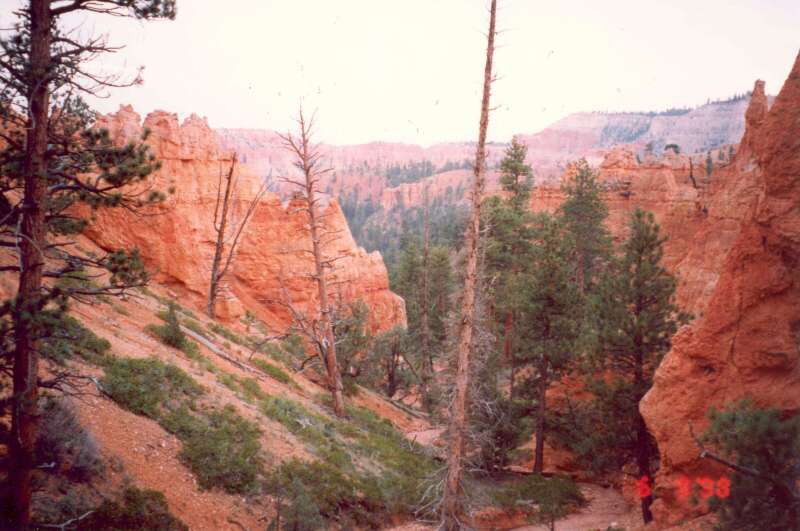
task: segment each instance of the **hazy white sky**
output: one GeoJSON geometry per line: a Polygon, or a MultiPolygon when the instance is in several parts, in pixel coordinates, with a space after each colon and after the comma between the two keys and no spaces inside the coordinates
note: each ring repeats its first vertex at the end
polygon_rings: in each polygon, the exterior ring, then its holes
{"type": "MultiPolygon", "coordinates": [[[[109,99],[93,102],[101,111],[115,110],[120,103],[132,103],[141,114],[160,108],[185,116],[192,111],[208,117],[212,127],[247,127],[286,130],[302,98],[306,107],[319,109],[319,139],[331,143],[354,143],[381,140],[423,143],[476,138],[489,0],[178,0],[177,21],[144,23],[106,17],[85,19],[85,31],[108,32],[112,43],[126,45],[125,50],[103,63],[104,68],[133,72],[144,64],[144,86],[113,91],[109,99]]],[[[533,133],[571,112],[590,110],[656,110],[676,106],[691,106],[751,89],[755,78],[766,79],[768,93],[777,93],[800,47],[800,3],[796,0],[498,0],[499,49],[496,54],[496,71],[500,78],[494,87],[493,104],[501,107],[491,117],[489,137],[503,142],[516,132],[533,133]]],[[[21,0],[0,0],[3,23],[21,0]]]]}

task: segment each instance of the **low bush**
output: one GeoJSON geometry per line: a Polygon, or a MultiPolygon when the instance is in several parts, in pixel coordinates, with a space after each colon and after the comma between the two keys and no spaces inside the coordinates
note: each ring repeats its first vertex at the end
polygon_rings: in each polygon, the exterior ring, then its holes
{"type": "Polygon", "coordinates": [[[748,470],[757,471],[757,475],[730,470],[729,488],[720,496],[718,485],[709,501],[710,508],[718,513],[720,529],[754,530],[800,529],[800,498],[797,493],[800,482],[800,416],[787,417],[776,409],[759,409],[750,398],[730,404],[725,410],[710,409],[708,416],[711,424],[703,436],[705,443],[709,443],[726,459],[748,470]]]}
{"type": "Polygon", "coordinates": [[[586,504],[586,500],[575,482],[568,478],[558,477],[547,478],[540,475],[530,475],[522,479],[514,482],[500,491],[496,496],[498,502],[505,507],[524,510],[536,522],[547,524],[552,528],[554,522],[586,504]]]}
{"type": "Polygon", "coordinates": [[[134,531],[144,530],[175,531],[188,531],[189,527],[171,513],[163,493],[151,490],[142,490],[131,487],[125,490],[120,501],[106,500],[90,515],[76,524],[78,530],[83,531],[107,530],[134,531]]]}
{"type": "Polygon", "coordinates": [[[358,476],[354,477],[343,473],[338,467],[320,461],[308,462],[293,459],[282,464],[273,474],[270,485],[293,485],[307,495],[312,503],[307,504],[327,518],[340,518],[348,516],[354,519],[357,525],[377,528],[384,522],[381,514],[385,508],[383,500],[372,495],[375,491],[363,483],[358,476]]]}
{"type": "Polygon", "coordinates": [[[154,359],[115,359],[108,365],[102,384],[107,393],[118,403],[132,412],[150,417],[158,421],[164,429],[176,435],[183,443],[179,457],[196,476],[201,487],[208,489],[218,487],[228,492],[244,494],[256,492],[262,468],[260,449],[260,430],[257,425],[238,416],[230,404],[220,411],[196,413],[195,400],[206,391],[181,369],[154,359]]]}
{"type": "Polygon", "coordinates": [[[252,402],[256,400],[261,400],[267,397],[267,396],[261,389],[256,379],[247,377],[237,379],[240,387],[241,387],[245,400],[249,402],[252,402]]]}
{"type": "Polygon", "coordinates": [[[85,483],[104,471],[104,467],[98,447],[94,439],[81,425],[72,408],[62,400],[46,397],[41,401],[40,412],[40,426],[35,449],[36,459],[43,470],[66,474],[70,479],[85,483]]]}
{"type": "Polygon", "coordinates": [[[116,402],[132,412],[158,420],[169,411],[185,403],[190,403],[204,393],[204,389],[182,370],[174,365],[164,363],[154,358],[144,359],[122,358],[113,358],[107,365],[105,374],[101,381],[104,389],[116,402]]]}
{"type": "Polygon", "coordinates": [[[315,531],[325,529],[326,525],[318,506],[302,482],[295,477],[287,486],[277,486],[278,506],[277,514],[268,527],[266,531],[279,531],[283,529],[295,531],[315,531]]]}
{"type": "Polygon", "coordinates": [[[261,430],[255,424],[244,419],[237,414],[232,406],[228,405],[223,410],[210,412],[204,420],[190,419],[191,415],[186,410],[182,411],[185,419],[170,425],[183,442],[183,447],[179,455],[180,459],[194,472],[201,487],[208,489],[218,487],[230,493],[249,494],[257,491],[262,462],[259,456],[261,430]]]}
{"type": "Polygon", "coordinates": [[[53,321],[53,330],[50,336],[42,340],[41,352],[44,357],[58,364],[63,364],[69,359],[76,355],[88,362],[96,364],[101,364],[105,361],[107,353],[111,346],[107,340],[99,337],[73,317],[68,315],[64,315],[53,321]]]}

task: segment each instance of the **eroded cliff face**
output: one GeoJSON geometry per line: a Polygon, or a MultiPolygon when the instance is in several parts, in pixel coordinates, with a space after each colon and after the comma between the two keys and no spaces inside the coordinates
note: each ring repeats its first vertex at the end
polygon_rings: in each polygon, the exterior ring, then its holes
{"type": "MultiPolygon", "coordinates": [[[[769,112],[762,81],[757,83],[747,115],[747,128],[738,153],[716,195],[715,208],[729,215],[718,225],[725,229],[725,239],[733,240],[721,263],[719,279],[713,286],[704,316],[676,334],[672,348],[656,372],[654,385],[639,407],[657,441],[661,458],[661,467],[656,480],[657,499],[652,509],[659,524],[673,524],[704,512],[704,507],[694,507],[677,499],[674,482],[680,475],[718,477],[726,471],[699,457],[699,450],[690,433],[690,427],[699,435],[707,426],[706,413],[710,407],[721,408],[742,397],[752,397],[759,406],[776,408],[790,415],[800,411],[800,209],[800,62],[799,58],[769,112]]],[[[702,241],[715,235],[714,225],[709,225],[699,236],[690,254],[709,253],[709,243],[702,241]]]]}
{"type": "MultiPolygon", "coordinates": [[[[140,137],[144,127],[152,132],[147,142],[164,166],[149,182],[153,187],[163,191],[175,189],[165,203],[149,210],[145,216],[137,216],[123,209],[102,210],[86,234],[104,249],[138,246],[146,263],[155,273],[155,281],[166,284],[188,304],[202,309],[207,292],[216,235],[212,225],[218,175],[230,167],[230,155],[221,149],[217,137],[205,120],[193,115],[180,124],[175,114],[157,111],[147,116],[143,123],[131,107],[123,106],[117,113],[99,118],[98,125],[107,128],[119,142],[140,137]]],[[[262,198],[241,238],[235,260],[225,282],[218,310],[221,318],[231,320],[242,316],[248,308],[274,330],[284,330],[291,322],[291,314],[285,304],[289,303],[305,312],[316,302],[316,289],[311,274],[313,266],[305,214],[293,203],[283,205],[277,195],[268,193],[262,198]]],[[[406,322],[403,300],[389,290],[387,272],[379,253],[368,253],[355,244],[338,203],[331,201],[325,207],[324,220],[327,237],[324,251],[328,257],[338,257],[331,275],[333,297],[343,303],[361,299],[371,308],[371,328],[378,332],[406,322]]],[[[233,203],[234,219],[240,218],[262,179],[244,164],[237,167],[240,193],[233,203]]]]}

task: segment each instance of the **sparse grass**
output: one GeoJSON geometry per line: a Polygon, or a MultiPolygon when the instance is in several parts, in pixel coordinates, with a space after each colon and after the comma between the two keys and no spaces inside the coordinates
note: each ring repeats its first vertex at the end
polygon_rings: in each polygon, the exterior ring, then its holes
{"type": "Polygon", "coordinates": [[[207,331],[202,327],[201,323],[195,320],[190,318],[183,319],[183,325],[190,330],[207,339],[211,339],[207,331]]]}
{"type": "Polygon", "coordinates": [[[119,314],[125,316],[130,316],[130,314],[127,309],[123,306],[119,304],[115,303],[112,303],[111,306],[114,311],[119,314]]]}
{"type": "Polygon", "coordinates": [[[245,400],[252,402],[256,400],[262,400],[268,397],[261,389],[256,379],[248,377],[238,378],[238,382],[244,395],[245,400]]]}
{"type": "Polygon", "coordinates": [[[171,514],[163,493],[151,490],[142,490],[131,487],[124,490],[121,502],[107,500],[85,519],[79,521],[75,527],[80,531],[92,531],[101,529],[112,530],[131,530],[156,529],[160,531],[188,531],[188,526],[171,514]]]}
{"type": "Polygon", "coordinates": [[[239,393],[241,390],[237,380],[234,376],[229,373],[221,371],[217,375],[217,380],[226,387],[235,392],[235,393],[239,393]]]}
{"type": "Polygon", "coordinates": [[[274,379],[280,382],[288,385],[294,382],[293,381],[289,374],[279,367],[259,358],[254,358],[251,363],[260,370],[274,379]]]}
{"type": "Polygon", "coordinates": [[[235,333],[221,324],[215,322],[211,322],[206,326],[210,331],[237,345],[250,348],[251,344],[248,339],[235,333]]]}

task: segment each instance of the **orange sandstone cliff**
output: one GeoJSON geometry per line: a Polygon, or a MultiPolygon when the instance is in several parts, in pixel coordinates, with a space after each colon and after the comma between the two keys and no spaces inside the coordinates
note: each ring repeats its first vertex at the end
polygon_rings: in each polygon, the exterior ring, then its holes
{"type": "MultiPolygon", "coordinates": [[[[157,111],[147,116],[143,123],[130,106],[123,106],[117,113],[100,117],[97,125],[107,128],[119,142],[139,137],[145,128],[152,132],[147,141],[163,166],[151,181],[152,186],[163,191],[174,190],[165,203],[153,208],[143,217],[121,209],[100,211],[86,234],[104,249],[138,246],[147,265],[155,274],[155,281],[167,285],[188,304],[201,309],[206,296],[215,238],[212,224],[218,174],[229,169],[231,155],[221,149],[217,136],[203,119],[193,115],[180,124],[175,114],[157,111]]],[[[313,266],[304,213],[291,203],[284,205],[277,195],[267,193],[261,201],[242,236],[232,268],[227,277],[219,306],[220,317],[229,320],[242,316],[247,308],[275,330],[284,330],[291,322],[291,314],[284,304],[288,302],[304,312],[316,301],[312,276],[313,266]]],[[[371,327],[377,332],[405,322],[404,301],[389,290],[386,268],[379,253],[368,253],[355,244],[339,205],[333,199],[326,207],[324,222],[329,233],[324,250],[329,257],[338,257],[331,275],[333,296],[344,303],[361,299],[371,308],[371,327]]],[[[261,178],[244,164],[238,167],[240,194],[233,203],[234,217],[239,218],[261,182],[261,178]]]]}
{"type": "MultiPolygon", "coordinates": [[[[717,477],[726,471],[698,457],[699,451],[689,431],[691,425],[697,435],[707,427],[706,412],[712,405],[718,408],[744,397],[752,397],[759,406],[777,408],[788,414],[800,413],[800,209],[800,55],[789,77],[769,110],[761,81],[757,83],[747,115],[747,129],[737,154],[718,193],[716,208],[727,210],[728,218],[720,225],[724,239],[733,239],[722,260],[719,278],[712,288],[704,317],[677,333],[673,346],[656,373],[654,385],[639,407],[659,445],[661,465],[656,481],[657,500],[652,508],[657,521],[663,525],[674,524],[703,512],[703,508],[694,508],[676,498],[673,481],[681,475],[717,477]]],[[[709,226],[699,237],[691,252],[706,253],[715,249],[701,239],[720,235],[709,226]]]]}

